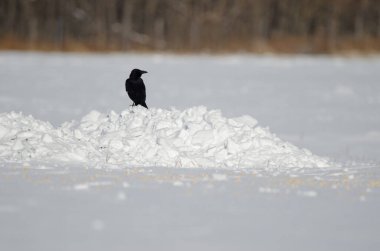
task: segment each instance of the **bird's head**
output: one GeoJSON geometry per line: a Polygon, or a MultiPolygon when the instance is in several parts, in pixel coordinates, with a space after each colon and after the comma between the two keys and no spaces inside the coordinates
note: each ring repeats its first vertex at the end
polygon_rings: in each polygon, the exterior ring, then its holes
{"type": "Polygon", "coordinates": [[[133,69],[130,74],[130,78],[133,79],[137,79],[141,77],[142,75],[143,74],[148,72],[146,71],[137,69],[133,69]]]}

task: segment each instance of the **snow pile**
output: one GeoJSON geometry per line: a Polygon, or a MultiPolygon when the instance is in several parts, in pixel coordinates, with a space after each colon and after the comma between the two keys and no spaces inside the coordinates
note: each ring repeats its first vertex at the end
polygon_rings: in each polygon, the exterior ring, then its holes
{"type": "Polygon", "coordinates": [[[306,149],[300,149],[293,145],[278,138],[267,129],[257,126],[257,121],[249,116],[228,119],[222,116],[220,111],[214,110],[209,111],[204,107],[195,107],[183,111],[155,109],[147,110],[141,107],[135,107],[124,111],[120,114],[111,111],[108,115],[93,110],[79,122],[64,123],[60,128],[54,128],[50,123],[37,120],[32,117],[12,112],[0,114],[0,161],[59,161],[82,162],[95,165],[107,163],[130,166],[134,165],[145,166],[195,167],[326,167],[330,165],[328,160],[314,155],[306,149]]]}

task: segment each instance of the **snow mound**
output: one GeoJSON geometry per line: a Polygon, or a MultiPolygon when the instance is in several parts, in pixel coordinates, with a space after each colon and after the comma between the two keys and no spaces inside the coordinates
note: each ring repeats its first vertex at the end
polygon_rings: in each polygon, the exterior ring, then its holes
{"type": "Polygon", "coordinates": [[[133,107],[118,114],[112,111],[108,114],[104,114],[94,111],[83,117],[80,122],[65,123],[56,129],[50,123],[37,120],[32,117],[13,112],[0,114],[0,161],[55,161],[84,162],[90,165],[112,164],[128,166],[207,167],[229,167],[233,168],[254,167],[328,167],[331,163],[325,158],[316,156],[306,149],[301,149],[278,138],[267,129],[257,125],[257,121],[248,115],[236,118],[224,118],[219,110],[208,110],[204,107],[194,107],[183,111],[173,110],[154,109],[147,110],[141,107],[133,107]]]}

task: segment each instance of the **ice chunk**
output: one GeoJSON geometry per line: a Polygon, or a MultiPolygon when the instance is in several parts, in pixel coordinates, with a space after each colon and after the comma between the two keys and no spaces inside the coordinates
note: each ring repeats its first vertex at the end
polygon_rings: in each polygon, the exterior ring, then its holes
{"type": "Polygon", "coordinates": [[[242,125],[246,125],[252,128],[256,126],[258,124],[257,120],[250,116],[246,115],[243,116],[231,119],[228,120],[228,123],[234,126],[238,126],[241,127],[242,125]]]}
{"type": "Polygon", "coordinates": [[[90,122],[94,122],[98,121],[102,114],[99,112],[94,110],[92,111],[82,118],[82,122],[86,122],[84,121],[90,122]]]}
{"type": "Polygon", "coordinates": [[[201,146],[203,147],[209,145],[213,140],[214,139],[213,132],[212,130],[201,130],[199,131],[193,135],[192,140],[192,144],[201,146]]]}
{"type": "Polygon", "coordinates": [[[9,130],[5,127],[1,125],[0,126],[0,139],[1,139],[6,136],[9,132],[9,130]]]}
{"type": "Polygon", "coordinates": [[[46,143],[52,143],[53,142],[53,138],[48,134],[44,134],[42,138],[42,141],[46,143]]]}

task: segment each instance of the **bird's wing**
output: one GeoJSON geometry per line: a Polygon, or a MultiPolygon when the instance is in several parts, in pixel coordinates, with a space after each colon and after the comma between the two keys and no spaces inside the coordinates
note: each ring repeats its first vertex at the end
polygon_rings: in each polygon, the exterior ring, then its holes
{"type": "Polygon", "coordinates": [[[141,78],[136,80],[127,79],[125,85],[128,95],[134,103],[139,104],[145,102],[146,98],[146,91],[144,83],[142,79],[141,78]]]}
{"type": "Polygon", "coordinates": [[[131,84],[130,81],[130,79],[127,79],[125,83],[125,86],[126,92],[129,92],[131,84]]]}
{"type": "Polygon", "coordinates": [[[140,81],[141,79],[141,83],[139,80],[140,92],[142,97],[145,102],[146,98],[146,90],[144,82],[141,78],[140,81]]]}

